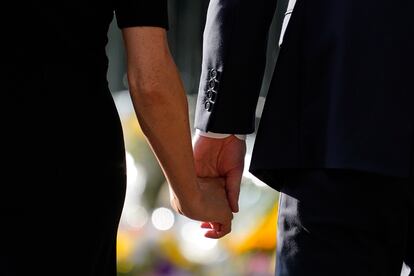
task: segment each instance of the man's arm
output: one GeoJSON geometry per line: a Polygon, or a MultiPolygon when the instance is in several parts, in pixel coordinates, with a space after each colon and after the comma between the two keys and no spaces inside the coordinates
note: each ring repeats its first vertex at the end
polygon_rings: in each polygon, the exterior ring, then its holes
{"type": "Polygon", "coordinates": [[[211,0],[208,11],[207,20],[204,33],[202,72],[196,110],[195,127],[200,130],[202,135],[196,135],[194,139],[194,151],[197,175],[203,177],[224,177],[226,181],[226,190],[229,202],[234,212],[238,212],[238,200],[246,150],[245,141],[238,139],[234,136],[230,136],[220,139],[205,134],[210,132],[217,133],[246,134],[254,132],[255,128],[255,114],[257,102],[260,92],[265,68],[268,33],[276,7],[276,0],[260,0],[256,1],[242,0],[211,0]]]}
{"type": "Polygon", "coordinates": [[[245,134],[254,132],[255,114],[257,102],[260,93],[266,62],[266,55],[268,34],[276,6],[276,0],[260,0],[256,1],[244,0],[211,0],[209,5],[206,24],[204,32],[203,54],[202,71],[196,110],[195,127],[206,132],[245,134]]]}
{"type": "Polygon", "coordinates": [[[187,101],[184,90],[178,71],[169,51],[165,29],[153,27],[134,27],[122,29],[127,53],[128,77],[133,104],[141,127],[164,172],[170,186],[173,197],[172,204],[179,212],[193,219],[210,222],[218,222],[221,226],[207,233],[209,237],[218,238],[230,232],[232,214],[229,208],[222,183],[218,181],[212,182],[207,185],[196,178],[189,125],[187,101]]]}

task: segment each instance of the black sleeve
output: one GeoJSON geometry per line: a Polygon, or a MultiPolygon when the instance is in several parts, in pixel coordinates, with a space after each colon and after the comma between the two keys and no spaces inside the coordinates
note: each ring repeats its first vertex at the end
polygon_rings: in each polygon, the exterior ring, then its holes
{"type": "Polygon", "coordinates": [[[115,10],[118,26],[120,28],[124,28],[138,26],[147,26],[160,27],[168,29],[168,9],[167,0],[118,0],[116,5],[115,10]]]}
{"type": "Polygon", "coordinates": [[[245,134],[255,132],[255,111],[260,92],[266,63],[267,42],[269,30],[276,8],[276,0],[211,0],[209,5],[206,24],[204,32],[202,72],[196,110],[195,127],[201,130],[222,133],[245,134]]]}

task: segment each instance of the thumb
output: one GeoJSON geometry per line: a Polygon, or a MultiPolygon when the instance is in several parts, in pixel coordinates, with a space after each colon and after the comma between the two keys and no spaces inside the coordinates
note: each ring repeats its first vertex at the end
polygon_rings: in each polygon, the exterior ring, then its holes
{"type": "Polygon", "coordinates": [[[238,202],[239,200],[240,188],[242,177],[243,169],[241,168],[235,168],[227,173],[226,178],[225,188],[226,190],[228,202],[229,202],[231,210],[236,213],[239,211],[239,206],[238,202]]]}

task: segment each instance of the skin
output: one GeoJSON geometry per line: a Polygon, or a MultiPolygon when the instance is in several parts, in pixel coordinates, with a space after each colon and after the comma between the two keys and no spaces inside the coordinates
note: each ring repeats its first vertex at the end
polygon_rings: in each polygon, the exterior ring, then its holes
{"type": "Polygon", "coordinates": [[[169,50],[166,32],[163,28],[153,27],[133,27],[123,29],[123,35],[127,58],[129,88],[136,115],[144,134],[160,165],[169,184],[171,199],[171,206],[179,213],[192,219],[200,221],[211,226],[204,236],[211,238],[221,238],[230,232],[233,215],[228,203],[224,179],[197,178],[195,171],[195,165],[192,148],[187,99],[180,76],[169,50]]]}
{"type": "MultiPolygon", "coordinates": [[[[201,136],[196,136],[194,140],[194,152],[196,172],[199,177],[220,178],[224,179],[227,198],[233,212],[238,212],[239,210],[238,199],[239,201],[240,187],[244,165],[244,159],[246,151],[246,143],[233,135],[223,139],[219,139],[201,136]]],[[[209,227],[209,224],[202,224],[202,227],[209,227]]]]}

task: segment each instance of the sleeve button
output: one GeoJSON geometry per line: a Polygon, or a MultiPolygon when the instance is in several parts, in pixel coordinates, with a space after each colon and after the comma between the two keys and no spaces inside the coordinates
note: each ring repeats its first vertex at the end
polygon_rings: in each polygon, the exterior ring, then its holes
{"type": "Polygon", "coordinates": [[[214,91],[210,90],[207,92],[207,98],[211,100],[213,102],[214,102],[216,97],[216,93],[214,91]]]}
{"type": "Polygon", "coordinates": [[[213,104],[209,101],[206,101],[204,106],[207,111],[211,111],[212,105],[213,104]]]}
{"type": "Polygon", "coordinates": [[[210,78],[215,79],[216,79],[217,75],[217,70],[215,69],[211,69],[210,74],[210,78]]]}
{"type": "Polygon", "coordinates": [[[208,85],[210,89],[214,89],[216,85],[216,83],[214,79],[213,79],[209,81],[208,85]]]}

